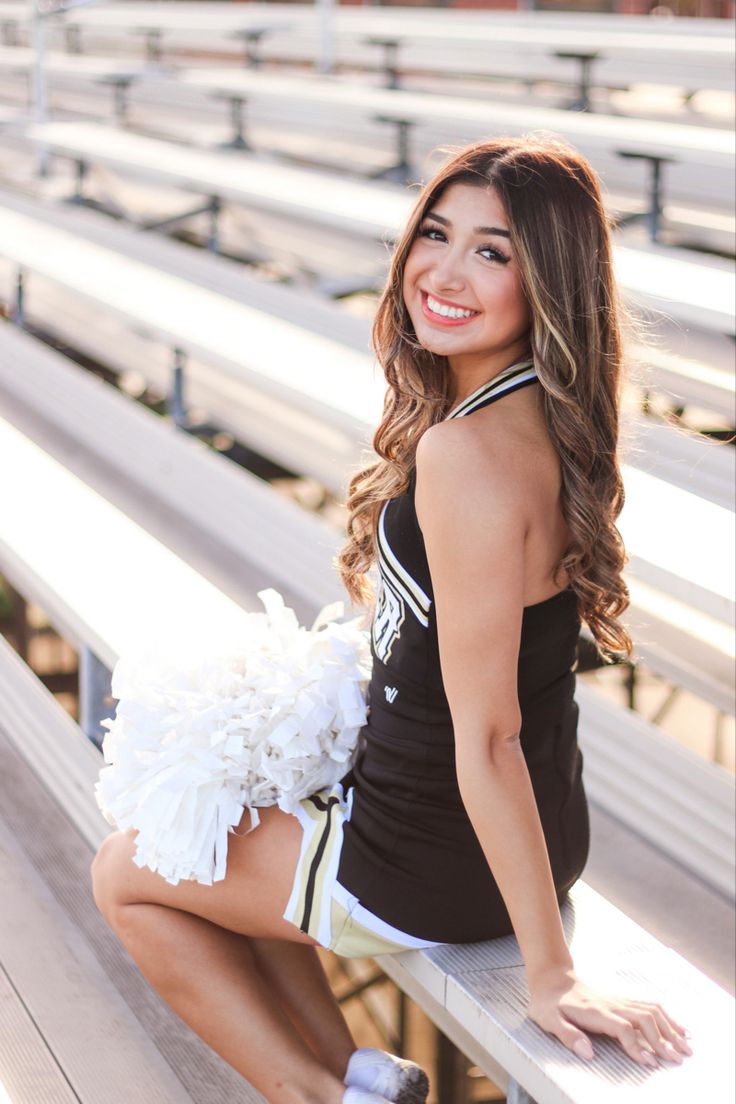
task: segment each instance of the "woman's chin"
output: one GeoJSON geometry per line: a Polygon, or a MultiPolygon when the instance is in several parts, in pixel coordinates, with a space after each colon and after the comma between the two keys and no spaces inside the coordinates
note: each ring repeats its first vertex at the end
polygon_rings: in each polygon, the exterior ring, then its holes
{"type": "Polygon", "coordinates": [[[432,353],[439,355],[446,355],[464,352],[465,346],[462,340],[453,335],[452,338],[449,334],[419,333],[418,339],[423,348],[432,353]]]}
{"type": "Polygon", "coordinates": [[[414,321],[414,332],[423,345],[431,345],[441,343],[451,335],[451,329],[441,329],[430,324],[422,317],[414,321]]]}

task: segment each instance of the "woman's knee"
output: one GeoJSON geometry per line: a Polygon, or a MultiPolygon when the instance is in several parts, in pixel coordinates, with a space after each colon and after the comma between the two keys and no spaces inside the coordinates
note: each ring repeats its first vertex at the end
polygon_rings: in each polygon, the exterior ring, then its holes
{"type": "Polygon", "coordinates": [[[103,841],[96,853],[90,868],[93,896],[98,909],[106,918],[110,917],[116,908],[125,903],[125,876],[135,850],[133,835],[129,832],[116,831],[109,834],[103,841]]]}

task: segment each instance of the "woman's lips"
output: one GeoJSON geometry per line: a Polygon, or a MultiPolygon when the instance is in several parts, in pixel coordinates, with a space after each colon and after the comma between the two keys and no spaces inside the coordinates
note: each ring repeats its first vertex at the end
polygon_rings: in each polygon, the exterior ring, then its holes
{"type": "Polygon", "coordinates": [[[434,313],[430,309],[427,302],[427,293],[423,291],[421,293],[422,309],[424,316],[430,321],[435,324],[445,326],[460,326],[472,322],[475,318],[479,316],[480,311],[468,317],[454,318],[448,317],[434,313]]]}

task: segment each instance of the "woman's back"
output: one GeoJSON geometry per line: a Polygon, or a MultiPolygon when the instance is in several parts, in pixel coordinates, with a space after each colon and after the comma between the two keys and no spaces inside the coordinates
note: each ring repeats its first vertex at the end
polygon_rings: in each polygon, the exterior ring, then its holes
{"type": "MultiPolygon", "coordinates": [[[[351,819],[346,825],[338,879],[363,905],[397,927],[418,937],[446,942],[463,942],[495,937],[513,931],[508,914],[462,802],[457,783],[452,718],[443,685],[431,577],[415,507],[416,470],[412,471],[407,491],[383,505],[378,524],[380,586],[371,631],[373,671],[369,689],[370,716],[362,734],[360,755],[344,784],[354,786],[351,819]]],[[[578,709],[574,700],[576,648],[580,626],[575,593],[568,588],[523,608],[518,669],[518,694],[522,717],[521,739],[548,847],[555,884],[561,898],[579,876],[587,858],[589,842],[588,810],[581,779],[582,759],[576,740],[578,709]]],[[[456,406],[447,418],[466,417],[537,381],[531,360],[511,365],[456,406]]]]}

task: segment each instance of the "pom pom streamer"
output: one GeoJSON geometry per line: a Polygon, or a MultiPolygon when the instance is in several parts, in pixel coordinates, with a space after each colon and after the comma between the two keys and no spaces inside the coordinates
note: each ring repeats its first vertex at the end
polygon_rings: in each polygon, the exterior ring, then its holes
{"type": "Polygon", "coordinates": [[[350,770],[355,758],[360,730],[367,721],[366,695],[371,663],[369,632],[359,626],[362,617],[341,624],[342,601],[323,607],[310,630],[300,626],[294,613],[274,588],[258,592],[267,612],[243,614],[242,630],[214,636],[151,642],[119,658],[112,673],[112,694],[118,701],[114,717],[101,722],[107,730],[102,747],[105,762],[94,790],[97,803],[108,823],[121,830],[137,829],[135,863],[159,873],[174,886],[181,878],[209,885],[225,877],[228,835],[237,826],[246,807],[251,810],[251,832],[261,822],[256,808],[275,804],[291,813],[301,799],[339,780],[350,770]]]}

